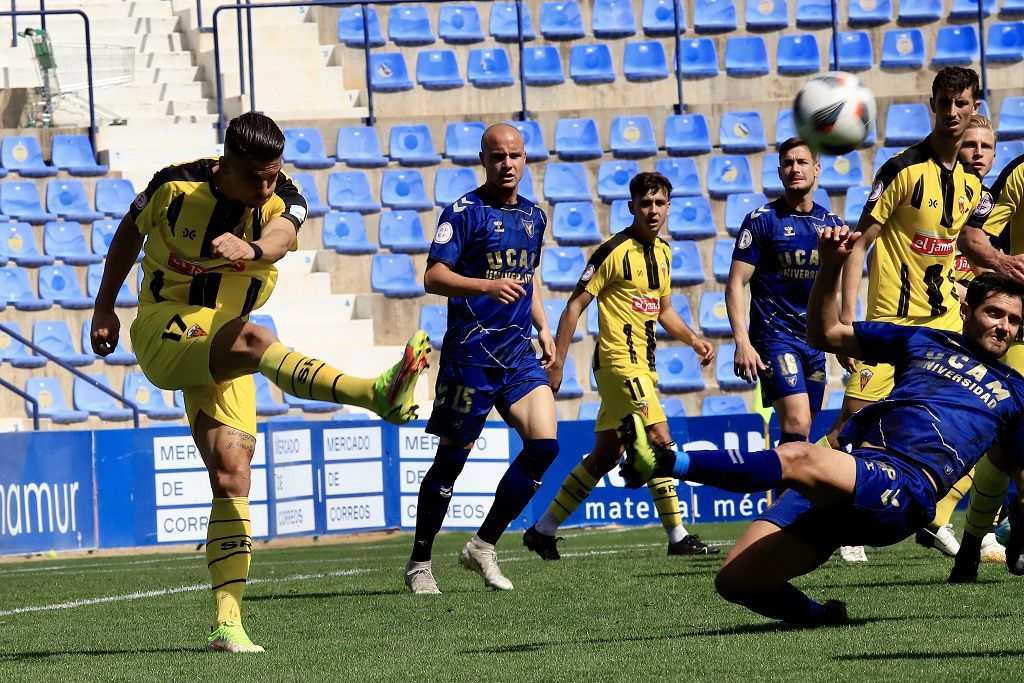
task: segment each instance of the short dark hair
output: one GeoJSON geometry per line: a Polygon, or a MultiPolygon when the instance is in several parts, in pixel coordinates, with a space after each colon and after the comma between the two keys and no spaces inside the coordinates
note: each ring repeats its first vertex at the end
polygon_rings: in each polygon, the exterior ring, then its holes
{"type": "Polygon", "coordinates": [[[802,137],[797,136],[795,137],[791,137],[782,143],[778,152],[780,159],[789,151],[797,147],[803,146],[808,148],[811,153],[812,158],[816,163],[818,160],[818,154],[802,137]]]}
{"type": "Polygon", "coordinates": [[[980,274],[968,285],[965,301],[972,309],[981,305],[993,294],[1001,294],[1020,299],[1024,307],[1024,286],[1014,278],[1003,273],[993,271],[980,274]]]}
{"type": "Polygon", "coordinates": [[[280,128],[271,118],[258,112],[247,112],[231,120],[225,136],[224,147],[226,154],[260,162],[272,161],[282,156],[285,144],[285,138],[280,128]]]}
{"type": "Polygon", "coordinates": [[[632,178],[629,185],[630,197],[633,201],[639,199],[649,194],[654,193],[660,190],[664,190],[670,199],[672,191],[672,185],[668,178],[661,174],[656,172],[641,172],[632,178]]]}
{"type": "Polygon", "coordinates": [[[941,92],[946,92],[958,94],[965,90],[970,90],[973,99],[978,100],[980,92],[979,76],[973,69],[959,66],[948,66],[939,70],[932,82],[932,97],[936,97],[941,92]]]}

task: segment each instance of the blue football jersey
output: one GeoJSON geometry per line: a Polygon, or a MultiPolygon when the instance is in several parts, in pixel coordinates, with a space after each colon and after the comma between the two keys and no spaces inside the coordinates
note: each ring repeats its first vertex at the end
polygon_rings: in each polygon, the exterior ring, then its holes
{"type": "Polygon", "coordinates": [[[489,202],[478,187],[444,209],[440,216],[428,260],[447,264],[454,272],[470,278],[489,279],[512,278],[520,281],[527,293],[513,304],[503,304],[487,296],[465,297],[450,297],[448,304],[448,325],[442,348],[442,360],[475,366],[512,368],[527,354],[535,354],[531,343],[533,278],[539,265],[547,218],[541,209],[520,195],[516,205],[499,205],[489,202]]]}
{"type": "Polygon", "coordinates": [[[998,360],[979,361],[963,336],[952,332],[880,322],[856,322],[853,328],[863,352],[861,360],[895,365],[895,387],[887,398],[864,408],[853,416],[841,434],[840,440],[856,447],[865,442],[880,446],[927,470],[937,479],[940,499],[997,441],[1003,444],[1009,454],[1018,457],[1024,444],[1024,376],[998,360]]]}
{"type": "Polygon", "coordinates": [[[803,341],[806,337],[806,310],[811,288],[819,267],[817,241],[823,227],[843,225],[842,219],[815,203],[809,213],[795,212],[781,197],[757,209],[745,218],[735,244],[732,258],[754,265],[755,271],[750,281],[751,301],[749,332],[752,341],[794,337],[803,341]]]}

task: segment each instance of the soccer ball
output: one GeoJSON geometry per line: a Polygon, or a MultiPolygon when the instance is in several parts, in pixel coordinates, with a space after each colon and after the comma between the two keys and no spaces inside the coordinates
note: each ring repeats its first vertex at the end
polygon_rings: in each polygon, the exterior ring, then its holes
{"type": "Polygon", "coordinates": [[[845,154],[860,147],[868,136],[876,115],[876,103],[873,95],[854,75],[844,72],[832,72],[809,79],[798,93],[793,104],[794,120],[798,133],[811,148],[821,153],[833,155],[845,154]]]}

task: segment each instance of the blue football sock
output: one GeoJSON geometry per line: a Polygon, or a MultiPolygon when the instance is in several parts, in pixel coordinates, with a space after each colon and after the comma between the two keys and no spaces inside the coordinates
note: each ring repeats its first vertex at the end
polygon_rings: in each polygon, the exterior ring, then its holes
{"type": "Polygon", "coordinates": [[[440,445],[432,465],[424,476],[420,488],[418,498],[415,537],[411,560],[422,563],[431,559],[433,540],[443,524],[450,502],[454,483],[462,470],[471,450],[458,446],[440,445]]]}
{"type": "Polygon", "coordinates": [[[808,441],[807,435],[796,433],[782,431],[780,436],[779,445],[794,442],[804,442],[808,441]]]}
{"type": "Polygon", "coordinates": [[[819,620],[823,612],[823,606],[819,603],[812,600],[805,594],[791,584],[787,583],[773,591],[754,597],[745,597],[734,601],[763,616],[795,624],[810,624],[819,620]]]}
{"type": "Polygon", "coordinates": [[[681,451],[677,452],[673,475],[679,479],[711,485],[728,491],[741,493],[765,491],[779,485],[781,481],[781,462],[775,450],[766,450],[743,454],[736,450],[704,450],[685,453],[681,451]]]}
{"type": "Polygon", "coordinates": [[[520,515],[540,485],[540,479],[558,453],[558,442],[553,439],[526,440],[523,450],[510,465],[497,487],[493,504],[476,536],[486,543],[495,544],[507,528],[511,521],[520,515]]]}

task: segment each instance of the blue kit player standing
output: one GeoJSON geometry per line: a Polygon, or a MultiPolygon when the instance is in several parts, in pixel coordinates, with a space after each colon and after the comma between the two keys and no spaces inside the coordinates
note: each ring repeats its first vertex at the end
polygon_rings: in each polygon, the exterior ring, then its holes
{"type": "Polygon", "coordinates": [[[433,410],[426,431],[441,438],[437,453],[422,482],[419,493],[414,547],[404,575],[407,586],[416,594],[440,594],[431,567],[431,545],[444,520],[457,479],[492,407],[519,433],[524,446],[499,482],[493,504],[479,530],[459,554],[459,563],[483,576],[485,586],[506,591],[514,587],[497,566],[494,546],[511,521],[521,513],[538,488],[542,476],[558,453],[555,401],[545,371],[554,356],[555,346],[548,325],[535,272],[538,268],[547,218],[540,208],[517,193],[526,160],[523,136],[512,126],[499,124],[489,127],[482,138],[480,158],[487,176],[483,186],[465,195],[442,212],[429,255],[424,281],[426,291],[448,297],[448,328],[444,338],[433,410]],[[537,358],[531,341],[531,326],[537,329],[543,357],[537,358]]]}

